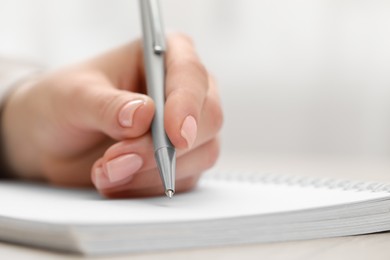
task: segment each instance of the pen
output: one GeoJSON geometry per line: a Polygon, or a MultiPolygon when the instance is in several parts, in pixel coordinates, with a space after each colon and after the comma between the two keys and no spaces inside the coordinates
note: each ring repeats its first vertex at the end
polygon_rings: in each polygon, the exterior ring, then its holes
{"type": "Polygon", "coordinates": [[[164,124],[165,87],[165,64],[164,57],[166,49],[161,16],[159,8],[159,4],[157,0],[139,0],[141,14],[144,49],[144,62],[145,66],[147,90],[148,94],[153,100],[155,104],[155,114],[152,123],[152,133],[155,157],[165,191],[166,195],[171,199],[175,191],[175,181],[176,159],[176,154],[175,149],[166,134],[164,124]]]}

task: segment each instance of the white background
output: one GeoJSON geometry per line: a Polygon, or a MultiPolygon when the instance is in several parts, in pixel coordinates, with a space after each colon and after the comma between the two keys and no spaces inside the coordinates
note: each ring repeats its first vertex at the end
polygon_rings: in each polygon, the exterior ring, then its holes
{"type": "MultiPolygon", "coordinates": [[[[370,0],[261,0],[161,0],[166,28],[185,32],[193,37],[204,63],[218,79],[225,113],[225,123],[222,136],[224,152],[230,152],[286,155],[324,155],[374,157],[390,155],[390,1],[370,0]]],[[[140,27],[137,1],[133,0],[0,0],[0,53],[39,61],[51,67],[57,67],[89,57],[138,37],[140,33],[140,27]]]]}

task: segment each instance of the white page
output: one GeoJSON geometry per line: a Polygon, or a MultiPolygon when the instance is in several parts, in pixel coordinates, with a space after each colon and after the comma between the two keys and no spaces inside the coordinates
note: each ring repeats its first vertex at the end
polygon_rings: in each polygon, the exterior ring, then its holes
{"type": "Polygon", "coordinates": [[[186,221],[246,216],[250,215],[271,213],[348,203],[390,196],[389,193],[364,191],[345,191],[338,189],[332,189],[269,184],[206,179],[201,181],[194,191],[183,194],[175,194],[173,199],[162,197],[139,199],[109,200],[101,198],[94,190],[66,189],[55,188],[43,185],[12,182],[0,182],[0,217],[6,217],[25,220],[62,224],[101,224],[144,223],[174,221],[186,221]]]}

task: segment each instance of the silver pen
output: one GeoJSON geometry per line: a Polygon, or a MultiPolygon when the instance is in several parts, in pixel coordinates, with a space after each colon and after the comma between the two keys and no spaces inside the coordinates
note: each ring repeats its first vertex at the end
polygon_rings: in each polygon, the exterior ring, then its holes
{"type": "Polygon", "coordinates": [[[175,191],[175,181],[176,159],[176,154],[175,149],[166,134],[164,124],[165,87],[165,62],[164,58],[166,49],[163,29],[161,15],[159,8],[159,4],[157,0],[139,0],[141,14],[143,35],[144,51],[144,59],[146,75],[147,91],[149,96],[154,100],[155,106],[155,114],[152,123],[152,134],[156,161],[164,187],[166,195],[171,199],[175,191]]]}

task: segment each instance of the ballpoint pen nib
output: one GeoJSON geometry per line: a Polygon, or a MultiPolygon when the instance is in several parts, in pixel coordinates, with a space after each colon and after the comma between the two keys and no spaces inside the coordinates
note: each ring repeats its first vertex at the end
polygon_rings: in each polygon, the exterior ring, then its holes
{"type": "Polygon", "coordinates": [[[174,195],[174,191],[172,190],[167,190],[166,193],[167,196],[171,199],[173,196],[174,195]]]}

